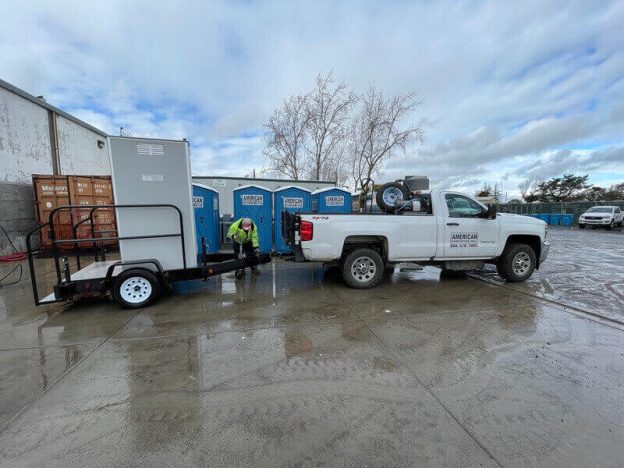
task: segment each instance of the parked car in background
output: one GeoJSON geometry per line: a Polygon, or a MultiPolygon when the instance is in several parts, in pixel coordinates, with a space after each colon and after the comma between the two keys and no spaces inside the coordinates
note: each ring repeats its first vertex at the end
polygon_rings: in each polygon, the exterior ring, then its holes
{"type": "Polygon", "coordinates": [[[595,227],[601,226],[610,229],[616,226],[622,226],[624,221],[624,213],[618,206],[594,206],[588,210],[579,217],[579,228],[584,229],[587,225],[595,227]]]}

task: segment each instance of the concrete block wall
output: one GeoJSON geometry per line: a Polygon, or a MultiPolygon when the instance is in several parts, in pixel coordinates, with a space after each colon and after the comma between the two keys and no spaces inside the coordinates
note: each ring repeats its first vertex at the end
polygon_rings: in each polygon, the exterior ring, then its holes
{"type": "MultiPolygon", "coordinates": [[[[32,174],[91,175],[110,175],[106,134],[46,103],[2,81],[0,85],[0,223],[7,231],[17,248],[21,250],[25,249],[25,235],[36,223],[34,204],[34,191],[32,185],[32,174]],[[56,135],[58,139],[58,158],[53,149],[54,133],[54,122],[56,122],[56,135]]],[[[4,235],[0,233],[0,255],[10,254],[10,247],[4,235]]]]}
{"type": "MultiPolygon", "coordinates": [[[[17,184],[0,182],[0,223],[7,232],[11,240],[19,251],[25,251],[25,236],[28,231],[36,225],[36,221],[34,203],[34,192],[31,185],[17,184]]],[[[0,255],[4,255],[12,253],[10,245],[3,233],[0,231],[0,255]]],[[[34,238],[36,246],[39,238],[34,238]]]]}

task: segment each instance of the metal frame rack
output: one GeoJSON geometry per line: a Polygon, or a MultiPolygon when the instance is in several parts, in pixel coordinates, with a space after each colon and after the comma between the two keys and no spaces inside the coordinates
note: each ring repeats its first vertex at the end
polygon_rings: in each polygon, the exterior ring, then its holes
{"type": "MultiPolygon", "coordinates": [[[[67,301],[86,296],[98,295],[102,296],[116,287],[116,278],[128,267],[155,275],[162,290],[169,289],[174,282],[183,280],[202,279],[240,269],[270,262],[270,254],[261,254],[257,257],[216,261],[211,260],[224,258],[206,255],[206,241],[202,238],[202,251],[201,260],[197,267],[188,267],[186,260],[186,247],[184,239],[184,228],[182,211],[173,204],[112,204],[110,205],[67,205],[58,207],[51,211],[47,222],[40,224],[31,230],[26,237],[27,254],[35,305],[40,305],[67,301]],[[179,232],[160,234],[151,234],[132,236],[96,237],[93,216],[97,209],[114,209],[169,208],[177,211],[179,222],[179,232]],[[150,239],[166,237],[180,237],[183,269],[165,270],[157,259],[150,258],[128,261],[106,261],[103,243],[111,241],[150,239]],[[56,278],[53,293],[40,300],[34,261],[34,255],[37,251],[32,248],[32,236],[49,226],[56,278]],[[72,226],[73,239],[57,240],[54,228],[54,217],[57,213],[75,208],[90,209],[89,216],[72,226]],[[82,243],[92,243],[95,253],[94,262],[81,269],[80,250],[77,245],[82,243]],[[68,257],[60,255],[58,246],[70,243],[74,245],[73,252],[78,270],[72,274],[68,257]],[[76,239],[78,226],[86,222],[90,224],[91,238],[76,239]]],[[[132,304],[121,304],[132,308],[132,304]]]]}

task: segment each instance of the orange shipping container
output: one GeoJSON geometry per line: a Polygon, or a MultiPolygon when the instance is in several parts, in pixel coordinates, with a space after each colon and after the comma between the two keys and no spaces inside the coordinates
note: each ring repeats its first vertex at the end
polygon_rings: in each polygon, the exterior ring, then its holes
{"type": "MultiPolygon", "coordinates": [[[[39,223],[48,221],[50,212],[56,207],[64,205],[106,205],[114,203],[111,178],[107,176],[69,176],[33,175],[33,182],[37,217],[39,223]]],[[[82,209],[76,208],[69,211],[58,212],[54,217],[55,231],[57,239],[72,239],[72,226],[79,221],[88,217],[90,209],[82,209]]],[[[94,228],[96,237],[114,237],[116,233],[116,221],[113,209],[102,209],[96,211],[94,215],[94,228]]],[[[77,236],[79,239],[90,238],[91,234],[88,222],[78,228],[77,236]]],[[[49,230],[45,229],[41,235],[41,247],[45,249],[51,248],[49,230]]],[[[73,244],[61,244],[60,248],[69,249],[73,248],[73,244]]],[[[82,243],[79,247],[92,247],[91,243],[82,243]]],[[[107,245],[116,244],[116,241],[108,241],[107,245]]]]}

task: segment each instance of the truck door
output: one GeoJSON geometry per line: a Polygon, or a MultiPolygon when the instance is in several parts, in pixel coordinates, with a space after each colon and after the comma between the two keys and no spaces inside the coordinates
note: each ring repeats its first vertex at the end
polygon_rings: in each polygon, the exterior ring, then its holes
{"type": "Polygon", "coordinates": [[[499,239],[499,218],[491,220],[483,217],[485,207],[468,196],[450,192],[441,192],[444,203],[441,207],[444,219],[443,255],[447,258],[476,257],[491,257],[497,254],[499,239]]]}

